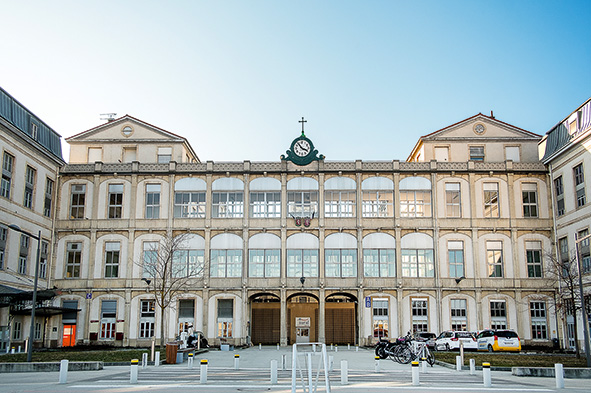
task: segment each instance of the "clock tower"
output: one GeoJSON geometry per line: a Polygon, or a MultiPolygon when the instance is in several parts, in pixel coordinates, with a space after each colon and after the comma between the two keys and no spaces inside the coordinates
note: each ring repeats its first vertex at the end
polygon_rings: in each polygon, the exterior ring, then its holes
{"type": "Polygon", "coordinates": [[[286,155],[281,155],[281,160],[290,161],[297,165],[302,166],[308,165],[313,161],[324,160],[324,155],[318,156],[318,150],[315,150],[312,141],[304,135],[304,125],[307,121],[302,116],[302,120],[298,121],[302,124],[302,131],[300,136],[292,141],[290,149],[286,151],[286,155]]]}

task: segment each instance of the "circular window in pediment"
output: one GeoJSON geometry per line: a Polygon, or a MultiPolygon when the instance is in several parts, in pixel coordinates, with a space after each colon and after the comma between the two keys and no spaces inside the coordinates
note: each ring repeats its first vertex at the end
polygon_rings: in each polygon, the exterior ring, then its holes
{"type": "Polygon", "coordinates": [[[478,123],[474,125],[473,129],[476,134],[481,135],[485,133],[486,129],[486,128],[483,123],[478,123]]]}
{"type": "Polygon", "coordinates": [[[124,126],[121,131],[123,136],[128,137],[132,135],[133,133],[133,128],[130,126],[124,126]]]}

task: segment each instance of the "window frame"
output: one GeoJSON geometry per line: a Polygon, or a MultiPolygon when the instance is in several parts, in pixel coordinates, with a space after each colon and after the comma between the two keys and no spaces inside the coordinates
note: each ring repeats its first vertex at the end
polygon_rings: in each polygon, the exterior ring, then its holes
{"type": "Polygon", "coordinates": [[[175,191],[174,198],[174,218],[206,218],[206,191],[175,191]]]}
{"type": "Polygon", "coordinates": [[[500,218],[500,187],[498,182],[483,182],[483,212],[485,218],[500,218]],[[494,185],[496,189],[487,189],[487,187],[492,187],[490,186],[494,185]],[[496,214],[492,213],[496,212],[496,214]]]}
{"type": "Polygon", "coordinates": [[[403,248],[401,256],[402,258],[401,262],[402,266],[402,277],[415,278],[430,278],[434,277],[435,268],[434,249],[417,249],[403,248]],[[410,257],[411,260],[405,261],[406,257],[410,257]],[[426,262],[421,263],[421,256],[426,262]],[[429,255],[430,253],[430,261],[426,260],[429,255]],[[421,274],[421,270],[425,270],[423,274],[421,274]],[[413,256],[415,257],[413,262],[413,256]],[[412,274],[414,272],[417,274],[412,274]]]}
{"type": "Polygon", "coordinates": [[[108,191],[108,195],[107,206],[108,210],[107,214],[107,218],[112,219],[119,219],[123,218],[123,201],[125,185],[122,183],[111,183],[107,185],[108,191]]]}
{"type": "Polygon", "coordinates": [[[145,187],[145,207],[144,214],[146,219],[159,219],[160,215],[161,189],[162,187],[160,183],[147,183],[145,187]],[[150,188],[154,188],[151,191],[150,188]],[[156,192],[156,187],[158,188],[156,192]]]}
{"type": "Polygon", "coordinates": [[[234,191],[212,191],[212,202],[211,206],[212,212],[212,218],[242,218],[244,214],[244,192],[242,191],[232,190],[234,191]]]}
{"type": "Polygon", "coordinates": [[[80,278],[81,273],[82,253],[82,242],[78,241],[71,241],[66,243],[66,250],[65,271],[64,278],[68,279],[71,278],[80,278]],[[72,249],[71,246],[75,244],[77,245],[77,249],[72,249]]]}
{"type": "Polygon", "coordinates": [[[1,196],[7,199],[11,198],[12,179],[14,168],[15,157],[11,154],[5,151],[3,153],[2,170],[0,186],[0,196],[1,196]]]}
{"type": "Polygon", "coordinates": [[[70,191],[70,206],[69,213],[70,219],[84,219],[85,212],[86,192],[86,184],[81,184],[71,184],[70,191]],[[81,188],[81,190],[76,190],[77,187],[81,188]]]}
{"type": "Polygon", "coordinates": [[[253,278],[276,278],[281,276],[281,249],[249,249],[248,264],[248,277],[253,278]]]}
{"type": "Polygon", "coordinates": [[[364,277],[373,277],[377,278],[382,277],[396,277],[396,248],[363,248],[363,255],[364,277]],[[373,271],[378,274],[367,274],[373,271]],[[368,255],[371,253],[377,255],[368,255]],[[371,263],[368,259],[372,259],[371,263]]]}
{"type": "Polygon", "coordinates": [[[493,241],[486,241],[486,255],[487,277],[490,278],[504,278],[504,263],[503,246],[503,242],[499,240],[495,240],[493,241]],[[498,246],[492,243],[500,243],[500,248],[492,248],[498,246]]]}
{"type": "Polygon", "coordinates": [[[327,218],[346,218],[355,217],[356,201],[356,190],[324,190],[324,216],[327,218]]]}
{"type": "Polygon", "coordinates": [[[251,191],[249,196],[250,214],[250,218],[281,218],[281,191],[251,191]]]}
{"type": "Polygon", "coordinates": [[[117,241],[106,241],[104,244],[104,278],[119,278],[119,273],[121,253],[121,242],[117,241]]]}

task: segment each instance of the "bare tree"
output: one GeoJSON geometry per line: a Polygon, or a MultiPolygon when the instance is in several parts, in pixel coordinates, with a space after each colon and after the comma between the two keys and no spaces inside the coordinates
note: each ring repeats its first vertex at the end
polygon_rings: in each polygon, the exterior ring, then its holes
{"type": "Polygon", "coordinates": [[[164,346],[165,334],[165,321],[164,317],[166,309],[171,307],[178,293],[201,285],[203,279],[204,259],[190,253],[196,250],[188,250],[186,244],[190,237],[190,233],[185,232],[176,236],[172,234],[162,237],[160,241],[147,242],[148,246],[143,251],[142,260],[136,263],[142,267],[142,280],[146,282],[150,291],[154,296],[155,304],[159,307],[160,331],[160,345],[164,346]]]}
{"type": "Polygon", "coordinates": [[[555,284],[558,288],[557,311],[565,318],[572,314],[574,323],[575,347],[577,359],[581,357],[581,352],[578,334],[578,322],[577,313],[582,311],[582,300],[580,296],[579,285],[579,273],[577,258],[574,252],[567,253],[565,252],[558,257],[552,253],[547,253],[547,257],[550,262],[549,270],[547,276],[555,281],[555,284]]]}

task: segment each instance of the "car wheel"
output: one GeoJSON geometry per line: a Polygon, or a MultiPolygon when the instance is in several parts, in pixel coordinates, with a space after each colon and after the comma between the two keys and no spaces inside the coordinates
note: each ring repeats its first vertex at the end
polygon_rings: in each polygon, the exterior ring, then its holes
{"type": "Polygon", "coordinates": [[[446,351],[450,351],[450,347],[448,343],[445,344],[445,349],[446,351]]]}
{"type": "Polygon", "coordinates": [[[492,345],[489,344],[487,350],[488,348],[488,352],[493,352],[494,350],[492,346],[492,345]]]}

